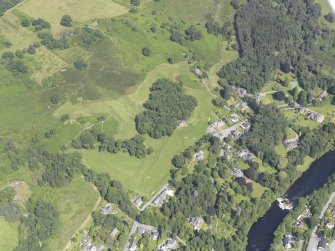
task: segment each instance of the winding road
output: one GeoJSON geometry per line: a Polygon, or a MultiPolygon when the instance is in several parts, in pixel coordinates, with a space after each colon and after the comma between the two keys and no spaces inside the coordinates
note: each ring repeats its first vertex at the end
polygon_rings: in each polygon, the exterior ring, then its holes
{"type": "MultiPolygon", "coordinates": [[[[317,234],[316,236],[317,227],[315,227],[312,232],[311,237],[310,237],[307,249],[307,251],[317,251],[318,239],[317,234]]],[[[331,202],[334,200],[335,196],[335,192],[333,192],[330,196],[327,202],[323,208],[320,214],[319,219],[321,220],[324,216],[324,215],[328,208],[331,202]]]]}

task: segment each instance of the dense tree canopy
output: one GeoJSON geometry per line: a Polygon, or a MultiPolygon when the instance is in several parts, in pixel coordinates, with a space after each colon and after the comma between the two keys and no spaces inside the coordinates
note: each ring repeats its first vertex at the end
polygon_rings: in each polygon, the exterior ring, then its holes
{"type": "Polygon", "coordinates": [[[149,99],[144,105],[146,109],[144,112],[136,116],[136,127],[139,133],[144,134],[148,134],[152,137],[159,138],[166,135],[171,136],[179,121],[185,120],[189,117],[196,106],[197,102],[195,98],[184,94],[182,84],[173,82],[167,79],[160,79],[153,84],[150,90],[151,91],[149,99]]]}
{"type": "Polygon", "coordinates": [[[263,161],[267,162],[273,166],[277,166],[279,161],[277,155],[275,151],[275,146],[279,144],[285,135],[288,124],[286,119],[279,110],[272,106],[264,106],[259,109],[258,113],[253,116],[251,120],[252,126],[250,131],[244,136],[242,138],[243,143],[253,152],[259,156],[263,161]]]}

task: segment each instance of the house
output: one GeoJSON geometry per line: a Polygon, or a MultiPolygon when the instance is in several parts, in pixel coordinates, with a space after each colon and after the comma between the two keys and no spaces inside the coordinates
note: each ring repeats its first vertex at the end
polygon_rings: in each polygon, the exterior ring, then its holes
{"type": "Polygon", "coordinates": [[[240,100],[235,106],[235,108],[240,109],[242,111],[243,111],[248,108],[248,104],[242,100],[240,100]]]}
{"type": "Polygon", "coordinates": [[[321,113],[309,111],[307,115],[308,118],[316,121],[319,123],[322,123],[323,122],[325,118],[321,113]]]}
{"type": "Polygon", "coordinates": [[[246,161],[251,161],[255,159],[255,155],[253,154],[248,150],[243,150],[239,152],[238,157],[239,157],[246,161]]]}
{"type": "Polygon", "coordinates": [[[233,134],[236,139],[238,139],[244,134],[240,131],[236,130],[232,132],[234,133],[233,134]]]}
{"type": "Polygon", "coordinates": [[[322,236],[319,240],[317,247],[317,251],[321,251],[325,250],[325,248],[327,244],[327,239],[323,237],[322,236]]]}
{"type": "Polygon", "coordinates": [[[195,160],[198,161],[204,159],[204,151],[199,151],[201,152],[196,153],[194,157],[195,160]]]}
{"type": "Polygon", "coordinates": [[[251,123],[247,121],[246,121],[244,122],[243,122],[241,126],[243,130],[248,131],[249,131],[251,127],[251,123]]]}
{"type": "Polygon", "coordinates": [[[244,97],[248,94],[246,89],[238,87],[233,86],[233,89],[237,95],[241,98],[242,98],[244,97]]]}
{"type": "Polygon", "coordinates": [[[194,218],[190,218],[189,223],[193,226],[195,231],[199,231],[204,222],[203,218],[197,217],[192,217],[194,218]]]}
{"type": "Polygon", "coordinates": [[[93,243],[88,234],[88,231],[86,230],[84,230],[84,236],[82,240],[80,241],[80,245],[79,245],[81,250],[84,251],[97,251],[97,248],[93,243]]]}
{"type": "Polygon", "coordinates": [[[203,74],[203,72],[197,67],[196,66],[193,70],[193,71],[197,76],[201,77],[203,74]]]}
{"type": "Polygon", "coordinates": [[[181,121],[178,125],[177,128],[183,128],[188,126],[187,122],[185,120],[181,121]]]}
{"type": "Polygon", "coordinates": [[[224,158],[227,159],[231,159],[233,157],[233,153],[231,149],[227,149],[224,155],[224,158]]]}
{"type": "Polygon", "coordinates": [[[155,240],[154,241],[158,239],[159,235],[159,232],[156,230],[152,230],[150,234],[150,236],[151,240],[155,240]]]}
{"type": "Polygon", "coordinates": [[[233,177],[234,176],[236,178],[244,177],[244,175],[241,169],[235,168],[234,167],[231,173],[233,177]]]}
{"type": "Polygon", "coordinates": [[[297,238],[295,236],[291,235],[286,235],[283,240],[283,244],[285,248],[285,249],[289,249],[293,248],[297,240],[297,238]]]}
{"type": "Polygon", "coordinates": [[[284,146],[287,150],[291,150],[297,148],[299,143],[299,139],[298,137],[293,139],[283,141],[283,144],[284,146]]]}
{"type": "Polygon", "coordinates": [[[257,93],[253,96],[257,103],[258,102],[259,103],[265,96],[265,94],[261,93],[257,93]]]}
{"type": "Polygon", "coordinates": [[[159,249],[163,251],[169,250],[173,249],[173,250],[177,248],[177,244],[176,240],[174,240],[169,238],[159,249]]]}
{"type": "Polygon", "coordinates": [[[232,122],[235,123],[239,121],[239,116],[236,114],[232,114],[231,117],[230,116],[232,122]]]}
{"type": "Polygon", "coordinates": [[[333,229],[334,228],[334,224],[330,221],[329,220],[326,224],[326,227],[329,229],[333,229]]]}
{"type": "Polygon", "coordinates": [[[213,123],[208,127],[207,132],[209,133],[213,133],[221,129],[225,124],[225,122],[221,119],[219,120],[218,120],[213,123]]]}
{"type": "Polygon", "coordinates": [[[324,91],[320,94],[319,99],[321,100],[325,98],[328,94],[327,91],[324,91]]]}
{"type": "Polygon", "coordinates": [[[108,203],[105,207],[101,209],[101,212],[106,215],[109,214],[111,214],[113,212],[113,208],[112,204],[108,203]]]}
{"type": "Polygon", "coordinates": [[[140,206],[144,203],[141,196],[136,196],[133,201],[135,205],[139,208],[140,208],[140,206]]]}
{"type": "Polygon", "coordinates": [[[139,249],[134,241],[129,247],[128,246],[129,251],[135,251],[139,249]]]}
{"type": "Polygon", "coordinates": [[[119,230],[115,227],[110,234],[110,237],[114,238],[118,236],[119,232],[119,230]]]}
{"type": "Polygon", "coordinates": [[[162,206],[167,196],[173,197],[174,195],[174,191],[169,187],[168,187],[165,189],[158,195],[156,197],[153,201],[152,204],[156,206],[162,206]]]}

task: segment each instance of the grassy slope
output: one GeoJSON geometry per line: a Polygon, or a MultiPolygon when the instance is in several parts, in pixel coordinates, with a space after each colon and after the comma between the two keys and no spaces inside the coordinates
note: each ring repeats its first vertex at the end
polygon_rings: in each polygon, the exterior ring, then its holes
{"type": "Polygon", "coordinates": [[[33,191],[33,200],[40,199],[52,203],[60,214],[60,227],[56,236],[47,242],[47,244],[50,250],[62,250],[81,225],[90,214],[99,198],[98,192],[94,189],[92,185],[86,182],[82,178],[78,177],[71,182],[71,184],[61,188],[51,188],[45,187],[41,188],[37,187],[33,191]]]}
{"type": "Polygon", "coordinates": [[[18,228],[17,224],[10,223],[6,221],[3,217],[0,217],[0,250],[7,251],[15,250],[14,249],[18,243],[18,228]]]}

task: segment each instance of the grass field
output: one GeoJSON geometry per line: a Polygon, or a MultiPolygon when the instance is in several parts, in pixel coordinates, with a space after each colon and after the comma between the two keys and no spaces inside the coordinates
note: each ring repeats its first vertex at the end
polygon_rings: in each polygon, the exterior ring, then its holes
{"type": "Polygon", "coordinates": [[[10,223],[6,221],[3,217],[0,217],[0,250],[7,251],[13,251],[18,244],[18,224],[10,223]]]}
{"type": "Polygon", "coordinates": [[[52,250],[63,250],[67,243],[86,219],[90,214],[99,198],[98,192],[94,189],[92,185],[81,178],[77,177],[68,185],[61,188],[37,187],[33,192],[33,200],[41,199],[53,204],[60,215],[60,228],[56,236],[47,242],[47,246],[52,250]]]}

